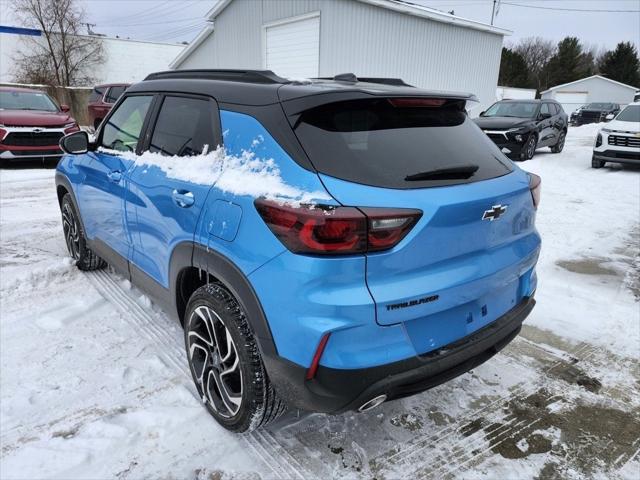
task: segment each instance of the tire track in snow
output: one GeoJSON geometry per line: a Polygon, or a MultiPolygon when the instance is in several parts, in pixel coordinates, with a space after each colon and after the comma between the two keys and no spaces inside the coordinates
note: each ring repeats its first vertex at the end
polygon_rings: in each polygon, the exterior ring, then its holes
{"type": "MultiPolygon", "coordinates": [[[[144,337],[150,340],[156,352],[165,362],[166,366],[181,372],[188,380],[189,390],[199,402],[202,402],[193,383],[191,374],[189,369],[181,333],[178,337],[172,334],[176,323],[163,313],[156,312],[152,315],[140,305],[134,297],[133,292],[124,288],[113,276],[117,275],[104,270],[99,270],[86,273],[99,293],[121,311],[125,319],[144,337]]],[[[273,436],[264,431],[257,430],[240,436],[244,442],[277,478],[306,480],[314,477],[302,467],[273,436]]]]}
{"type": "MultiPolygon", "coordinates": [[[[464,414],[460,421],[443,428],[434,434],[427,431],[403,444],[397,445],[391,450],[371,460],[385,476],[402,476],[407,478],[432,477],[437,478],[450,475],[465,465],[489,452],[492,448],[487,448],[487,431],[482,428],[470,435],[464,437],[464,432],[473,420],[494,412],[500,412],[510,403],[524,400],[537,390],[536,385],[529,386],[524,383],[514,388],[506,397],[500,397],[484,406],[464,414]],[[468,452],[481,452],[469,459],[468,452]],[[426,451],[434,445],[440,445],[437,450],[426,451]],[[431,464],[436,460],[441,461],[435,465],[431,464]],[[444,452],[441,445],[445,445],[444,452]]],[[[494,431],[489,432],[489,436],[499,429],[508,428],[498,434],[498,443],[491,442],[494,447],[532,426],[532,423],[523,426],[522,421],[515,422],[516,418],[511,413],[501,414],[491,419],[492,423],[501,423],[500,427],[494,431]]],[[[582,343],[570,354],[581,361],[586,361],[599,350],[590,344],[582,343]]],[[[549,374],[558,367],[572,365],[562,358],[543,371],[543,375],[549,374]]],[[[555,396],[550,394],[544,400],[550,404],[555,396]]]]}

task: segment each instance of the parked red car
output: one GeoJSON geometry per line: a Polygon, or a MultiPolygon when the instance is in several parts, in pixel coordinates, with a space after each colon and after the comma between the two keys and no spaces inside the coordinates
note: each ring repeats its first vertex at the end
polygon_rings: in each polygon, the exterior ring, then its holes
{"type": "Polygon", "coordinates": [[[113,105],[130,85],[131,84],[105,84],[101,85],[95,86],[91,93],[89,98],[88,109],[89,118],[92,125],[97,129],[100,123],[110,110],[113,105]]]}
{"type": "Polygon", "coordinates": [[[78,124],[70,114],[68,106],[64,105],[59,106],[49,95],[42,91],[22,88],[6,87],[0,87],[0,164],[10,161],[19,160],[47,159],[58,160],[62,154],[59,145],[60,138],[69,133],[80,131],[78,124]]]}

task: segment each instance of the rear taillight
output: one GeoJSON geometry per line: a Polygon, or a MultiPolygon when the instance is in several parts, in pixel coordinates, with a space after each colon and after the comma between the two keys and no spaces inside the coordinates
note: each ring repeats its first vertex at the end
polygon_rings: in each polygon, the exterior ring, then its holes
{"type": "Polygon", "coordinates": [[[420,210],[406,209],[366,208],[322,206],[292,206],[258,198],[255,202],[257,210],[270,229],[283,244],[294,253],[319,254],[330,255],[363,253],[390,249],[399,243],[413,227],[422,214],[420,210]]]}
{"type": "Polygon", "coordinates": [[[541,194],[541,177],[532,173],[528,173],[529,177],[529,186],[533,202],[534,208],[538,209],[537,208],[540,202],[541,194]]]}

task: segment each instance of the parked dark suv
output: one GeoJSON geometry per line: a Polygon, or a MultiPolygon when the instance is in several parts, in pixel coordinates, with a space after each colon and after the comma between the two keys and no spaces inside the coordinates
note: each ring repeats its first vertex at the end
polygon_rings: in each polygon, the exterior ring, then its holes
{"type": "Polygon", "coordinates": [[[619,104],[599,102],[600,103],[591,103],[582,107],[575,117],[575,124],[579,126],[585,124],[602,122],[611,120],[620,112],[621,108],[619,104]]]}
{"type": "Polygon", "coordinates": [[[180,70],[153,74],[124,93],[90,142],[85,131],[61,140],[67,153],[55,173],[64,234],[70,255],[82,271],[105,267],[105,261],[152,295],[183,322],[187,357],[196,387],[205,407],[223,427],[240,432],[266,424],[281,414],[286,405],[318,412],[367,411],[389,400],[421,392],[475,368],[513,340],[533,307],[540,239],[534,224],[540,196],[540,178],[524,171],[507,159],[468,117],[465,107],[474,95],[427,91],[409,86],[398,79],[358,78],[352,74],[300,82],[279,77],[269,71],[180,70]]]}
{"type": "Polygon", "coordinates": [[[97,129],[100,123],[108,113],[113,105],[129,86],[129,84],[105,84],[96,86],[95,86],[91,93],[89,98],[88,109],[89,118],[92,125],[97,129]]]}
{"type": "Polygon", "coordinates": [[[564,146],[568,125],[568,118],[561,105],[553,100],[504,100],[496,103],[480,114],[479,118],[475,119],[476,124],[493,140],[503,153],[513,159],[529,160],[534,156],[536,149],[548,146],[554,154],[561,152],[564,146]]]}

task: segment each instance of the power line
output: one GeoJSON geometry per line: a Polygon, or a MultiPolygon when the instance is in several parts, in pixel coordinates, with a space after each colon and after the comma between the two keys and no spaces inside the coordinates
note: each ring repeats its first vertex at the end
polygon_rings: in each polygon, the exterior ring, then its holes
{"type": "Polygon", "coordinates": [[[200,30],[207,23],[205,22],[198,23],[162,32],[153,34],[146,36],[142,37],[142,39],[149,40],[159,40],[168,39],[183,35],[200,30]]]}
{"type": "Polygon", "coordinates": [[[147,26],[171,24],[187,22],[191,22],[195,20],[201,20],[203,19],[202,15],[197,17],[193,17],[177,20],[171,20],[159,22],[143,23],[134,23],[126,24],[124,23],[112,25],[108,25],[100,24],[100,28],[113,28],[120,27],[143,26],[147,26]]]}
{"type": "Polygon", "coordinates": [[[502,4],[507,5],[525,8],[560,11],[577,12],[602,13],[640,13],[640,10],[622,10],[600,9],[577,9],[573,8],[553,7],[520,4],[508,2],[503,1],[502,4]]]}

